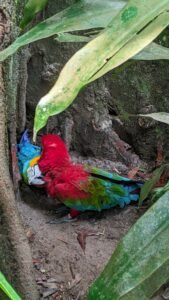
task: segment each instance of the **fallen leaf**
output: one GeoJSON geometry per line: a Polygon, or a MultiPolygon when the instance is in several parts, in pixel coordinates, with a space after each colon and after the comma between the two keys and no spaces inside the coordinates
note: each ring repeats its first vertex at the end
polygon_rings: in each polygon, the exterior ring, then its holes
{"type": "Polygon", "coordinates": [[[49,289],[43,292],[42,294],[43,298],[46,298],[53,295],[54,294],[59,290],[55,288],[53,289],[49,289]]]}
{"type": "Polygon", "coordinates": [[[86,238],[88,234],[86,231],[82,231],[78,233],[77,238],[78,241],[83,251],[85,251],[86,245],[86,238]]]}
{"type": "Polygon", "coordinates": [[[58,285],[57,287],[56,283],[47,283],[46,285],[48,289],[58,289],[58,285]]]}
{"type": "Polygon", "coordinates": [[[82,278],[80,274],[78,272],[75,276],[75,280],[74,278],[70,284],[69,290],[70,289],[71,289],[79,283],[80,283],[80,282],[82,278]]]}
{"type": "Polygon", "coordinates": [[[163,144],[162,145],[161,143],[157,145],[157,151],[156,162],[156,166],[160,166],[164,161],[164,157],[163,144]]]}
{"type": "Polygon", "coordinates": [[[29,242],[33,242],[35,237],[35,233],[30,229],[29,229],[26,234],[27,238],[29,242]]]}
{"type": "Polygon", "coordinates": [[[33,258],[32,261],[34,267],[38,270],[40,269],[40,267],[41,261],[39,259],[33,258]]]}
{"type": "Polygon", "coordinates": [[[36,281],[37,285],[44,287],[45,289],[47,286],[46,282],[45,282],[41,280],[38,280],[36,281]]]}
{"type": "Polygon", "coordinates": [[[162,295],[162,298],[166,300],[168,300],[169,298],[169,288],[166,288],[166,289],[162,295]]]}
{"type": "Polygon", "coordinates": [[[40,259],[36,258],[33,258],[32,261],[33,264],[40,264],[41,260],[40,262],[40,259]]]}
{"type": "Polygon", "coordinates": [[[128,172],[128,177],[129,179],[133,179],[137,173],[139,169],[139,167],[136,167],[134,168],[128,172]]]}
{"type": "Polygon", "coordinates": [[[46,281],[49,283],[56,283],[58,281],[54,278],[50,278],[46,281]]]}
{"type": "Polygon", "coordinates": [[[137,173],[138,177],[143,178],[141,179],[146,180],[151,176],[146,173],[142,171],[138,171],[137,173]]]}
{"type": "Polygon", "coordinates": [[[130,146],[123,141],[122,140],[118,140],[116,143],[116,145],[115,145],[117,149],[121,154],[125,154],[128,149],[130,146]]]}
{"type": "Polygon", "coordinates": [[[55,300],[62,300],[63,299],[61,295],[60,295],[56,292],[53,296],[52,294],[52,299],[55,300]]]}
{"type": "Polygon", "coordinates": [[[85,251],[86,245],[86,240],[87,236],[95,236],[104,235],[104,233],[105,229],[103,232],[97,232],[89,230],[83,229],[85,230],[83,230],[79,232],[77,232],[77,239],[83,251],[85,251]]]}
{"type": "Polygon", "coordinates": [[[164,171],[161,176],[159,180],[156,184],[156,187],[162,187],[168,182],[169,176],[169,168],[168,168],[165,170],[164,171]]]}
{"type": "Polygon", "coordinates": [[[75,279],[75,275],[72,264],[70,263],[69,262],[69,267],[71,274],[72,278],[75,279]]]}

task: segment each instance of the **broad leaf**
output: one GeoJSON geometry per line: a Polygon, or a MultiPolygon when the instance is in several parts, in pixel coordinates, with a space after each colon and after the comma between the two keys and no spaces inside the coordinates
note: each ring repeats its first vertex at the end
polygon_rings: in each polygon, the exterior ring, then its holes
{"type": "Polygon", "coordinates": [[[90,81],[96,80],[98,78],[102,76],[109,71],[117,67],[126,61],[131,58],[142,49],[148,45],[149,44],[168,26],[169,22],[169,13],[167,12],[160,15],[152,22],[140,32],[131,39],[130,39],[128,43],[123,46],[112,58],[109,58],[109,60],[94,76],[90,81]]]}
{"type": "Polygon", "coordinates": [[[169,124],[169,113],[165,112],[156,112],[158,113],[143,114],[139,114],[139,116],[148,117],[153,119],[157,121],[159,121],[163,123],[169,124]]]}
{"type": "Polygon", "coordinates": [[[156,37],[169,23],[169,14],[167,10],[169,7],[169,0],[145,0],[147,1],[130,0],[128,3],[110,23],[106,29],[102,31],[99,35],[80,50],[70,59],[61,72],[57,82],[47,95],[40,100],[36,110],[34,130],[34,140],[38,131],[38,130],[45,126],[49,116],[60,113],[70,105],[77,95],[81,88],[104,74],[111,69],[116,67],[124,62],[136,54],[156,37]]]}
{"type": "Polygon", "coordinates": [[[55,39],[56,40],[60,42],[86,42],[90,41],[91,38],[87,36],[81,35],[75,35],[68,33],[60,33],[60,35],[59,33],[55,39]]]}
{"type": "MultiPolygon", "coordinates": [[[[101,31],[101,28],[106,27],[111,20],[113,16],[115,16],[126,3],[126,0],[121,0],[117,1],[113,0],[107,0],[103,2],[102,0],[88,1],[90,0],[79,0],[77,3],[40,23],[29,31],[24,34],[16,39],[13,44],[4,50],[0,52],[0,61],[4,60],[9,56],[16,52],[19,48],[23,46],[44,38],[57,34],[56,40],[63,42],[88,42],[91,38],[81,36],[66,34],[66,32],[73,31],[84,30],[94,28],[99,28],[101,31]]],[[[169,49],[161,46],[154,43],[146,47],[147,48],[139,53],[132,59],[143,60],[168,59],[169,55],[169,49]]],[[[21,25],[24,26],[26,25],[26,16],[30,14],[25,7],[25,16],[23,20],[21,25]]],[[[34,9],[34,13],[38,11],[36,7],[34,9]]],[[[36,0],[35,2],[41,3],[36,0]]],[[[31,11],[33,12],[32,6],[31,11]]],[[[29,12],[29,5],[28,10],[29,12]]]]}
{"type": "Polygon", "coordinates": [[[3,274],[0,271],[0,289],[12,300],[21,300],[21,298],[19,296],[12,287],[7,281],[3,274]]]}
{"type": "Polygon", "coordinates": [[[151,202],[153,203],[157,201],[164,193],[169,192],[169,184],[168,182],[165,186],[157,188],[154,189],[152,193],[151,202]]]}
{"type": "Polygon", "coordinates": [[[133,57],[132,58],[132,59],[139,60],[168,60],[169,58],[169,49],[160,45],[157,44],[153,42],[151,44],[146,47],[140,52],[133,57]]]}
{"type": "MultiPolygon", "coordinates": [[[[168,60],[169,58],[169,49],[156,43],[153,42],[147,46],[141,51],[131,58],[134,60],[168,60]]],[[[97,36],[95,31],[95,35],[91,35],[87,36],[83,35],[75,35],[68,33],[60,33],[55,39],[60,42],[88,42],[97,36]]]]}
{"type": "Polygon", "coordinates": [[[169,192],[166,192],[136,223],[118,245],[110,260],[102,273],[89,290],[88,300],[134,300],[138,299],[142,300],[146,299],[150,299],[153,294],[169,279],[169,192]]]}
{"type": "Polygon", "coordinates": [[[32,22],[32,20],[37,13],[44,9],[48,2],[48,0],[29,0],[26,5],[24,11],[24,15],[20,25],[21,28],[24,28],[31,20],[32,22]]]}
{"type": "Polygon", "coordinates": [[[148,196],[154,187],[155,185],[159,180],[162,174],[166,168],[169,168],[169,165],[168,164],[164,164],[166,165],[163,165],[154,171],[150,179],[146,181],[144,185],[141,188],[140,196],[139,201],[139,205],[143,204],[142,203],[148,196]]]}
{"type": "Polygon", "coordinates": [[[4,50],[0,52],[0,61],[4,60],[9,56],[16,52],[19,48],[23,46],[31,43],[38,40],[46,38],[59,33],[97,28],[103,28],[107,26],[111,20],[124,6],[126,2],[122,0],[114,1],[116,0],[79,0],[74,4],[66,9],[49,18],[42,22],[37,25],[29,31],[19,37],[8,47],[4,50]]]}

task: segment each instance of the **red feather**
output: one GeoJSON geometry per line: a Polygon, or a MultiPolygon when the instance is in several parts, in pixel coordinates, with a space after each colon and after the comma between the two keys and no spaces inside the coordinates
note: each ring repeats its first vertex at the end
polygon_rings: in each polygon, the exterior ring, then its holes
{"type": "Polygon", "coordinates": [[[61,138],[55,135],[48,134],[43,136],[41,141],[42,145],[42,149],[43,149],[40,160],[39,160],[38,164],[41,171],[44,174],[54,169],[55,168],[62,168],[68,164],[69,164],[70,159],[69,154],[65,145],[61,138]]]}
{"type": "Polygon", "coordinates": [[[89,181],[89,174],[82,165],[76,165],[71,162],[67,149],[63,141],[58,137],[54,135],[47,135],[42,137],[42,147],[43,149],[41,157],[38,163],[41,171],[44,175],[44,179],[46,183],[47,193],[53,198],[58,197],[63,199],[84,199],[88,197],[88,193],[86,191],[88,187],[89,181]]]}

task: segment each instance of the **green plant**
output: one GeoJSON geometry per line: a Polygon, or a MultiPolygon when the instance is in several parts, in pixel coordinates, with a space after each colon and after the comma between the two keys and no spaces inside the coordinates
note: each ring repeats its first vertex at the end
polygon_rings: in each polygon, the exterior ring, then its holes
{"type": "Polygon", "coordinates": [[[2,273],[0,271],[0,289],[10,298],[8,299],[15,300],[21,300],[21,298],[19,296],[8,282],[2,273]]]}
{"type": "Polygon", "coordinates": [[[166,191],[160,198],[133,226],[127,234],[118,245],[107,265],[102,273],[89,290],[88,300],[122,300],[148,300],[160,286],[166,282],[169,278],[169,199],[169,191],[166,191]]]}
{"type": "MultiPolygon", "coordinates": [[[[169,24],[169,0],[131,0],[127,1],[97,0],[78,0],[70,7],[37,25],[29,31],[20,36],[15,42],[6,49],[0,52],[1,61],[14,53],[21,47],[37,40],[57,34],[57,39],[61,41],[90,41],[70,59],[61,72],[56,84],[48,94],[39,101],[36,111],[34,130],[34,140],[39,129],[45,126],[49,116],[60,113],[72,103],[82,87],[93,81],[130,59],[140,60],[169,59],[169,49],[163,47],[152,42],[169,24]],[[96,29],[94,33],[90,32],[84,34],[84,30],[96,29]],[[79,35],[70,33],[78,30],[83,33],[79,35]]],[[[168,184],[164,189],[156,192],[156,199],[160,198],[131,229],[118,246],[105,269],[89,291],[88,300],[96,299],[100,300],[117,299],[127,300],[148,299],[164,283],[168,280],[169,276],[169,201],[168,184]]],[[[140,203],[147,197],[162,172],[163,166],[155,172],[153,177],[142,190],[140,203]]],[[[169,124],[169,115],[164,112],[143,115],[169,124]]],[[[37,11],[34,7],[35,1],[31,0],[31,19],[37,11]]],[[[25,14],[23,25],[27,23],[25,14]]]]}
{"type": "Polygon", "coordinates": [[[79,92],[84,86],[100,77],[112,69],[117,67],[135,55],[154,40],[163,30],[169,23],[169,15],[168,11],[169,5],[169,0],[148,0],[146,1],[130,0],[112,20],[104,30],[96,37],[81,49],[70,59],[62,70],[58,79],[53,88],[49,92],[48,94],[41,99],[36,109],[34,129],[34,140],[37,133],[46,123],[49,117],[65,110],[73,101],[79,92]]]}
{"type": "Polygon", "coordinates": [[[25,6],[23,19],[22,20],[20,24],[20,25],[21,28],[25,28],[28,23],[30,23],[36,14],[44,9],[47,4],[48,0],[29,0],[25,6]]]}
{"type": "MultiPolygon", "coordinates": [[[[143,2],[136,0],[125,1],[123,0],[116,1],[108,0],[103,1],[99,0],[90,1],[88,0],[78,0],[73,5],[50,18],[40,23],[30,30],[16,39],[16,41],[6,49],[0,52],[0,60],[2,61],[12,54],[20,47],[37,40],[58,34],[57,39],[73,41],[74,40],[89,38],[90,42],[73,56],[63,69],[55,85],[49,93],[40,100],[36,110],[34,130],[34,140],[39,129],[45,126],[49,116],[60,113],[70,105],[82,87],[103,75],[110,70],[120,65],[129,59],[169,59],[169,50],[166,48],[151,42],[168,24],[168,12],[169,0],[148,0],[143,2]],[[64,33],[81,30],[96,28],[100,35],[92,34],[87,37],[68,34],[64,33]],[[94,58],[96,51],[99,58],[96,62],[94,58]],[[77,80],[72,82],[71,79],[74,75],[77,80]]],[[[33,0],[29,0],[26,7],[24,17],[21,23],[25,24],[39,11],[47,4],[47,1],[33,0]]]]}

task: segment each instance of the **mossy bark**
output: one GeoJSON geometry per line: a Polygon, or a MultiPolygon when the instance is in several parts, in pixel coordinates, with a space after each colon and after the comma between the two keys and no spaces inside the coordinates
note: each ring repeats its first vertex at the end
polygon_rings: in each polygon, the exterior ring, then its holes
{"type": "MultiPolygon", "coordinates": [[[[17,208],[17,202],[19,195],[17,183],[18,183],[18,178],[16,156],[16,139],[17,103],[18,78],[19,54],[17,56],[10,58],[4,65],[0,64],[0,149],[1,154],[0,161],[0,259],[0,269],[21,296],[22,299],[31,300],[38,299],[38,295],[33,277],[32,260],[29,246],[25,235],[17,208]]],[[[15,12],[15,1],[4,1],[0,0],[1,28],[0,26],[1,48],[5,46],[9,42],[12,37],[16,35],[15,12]]]]}

